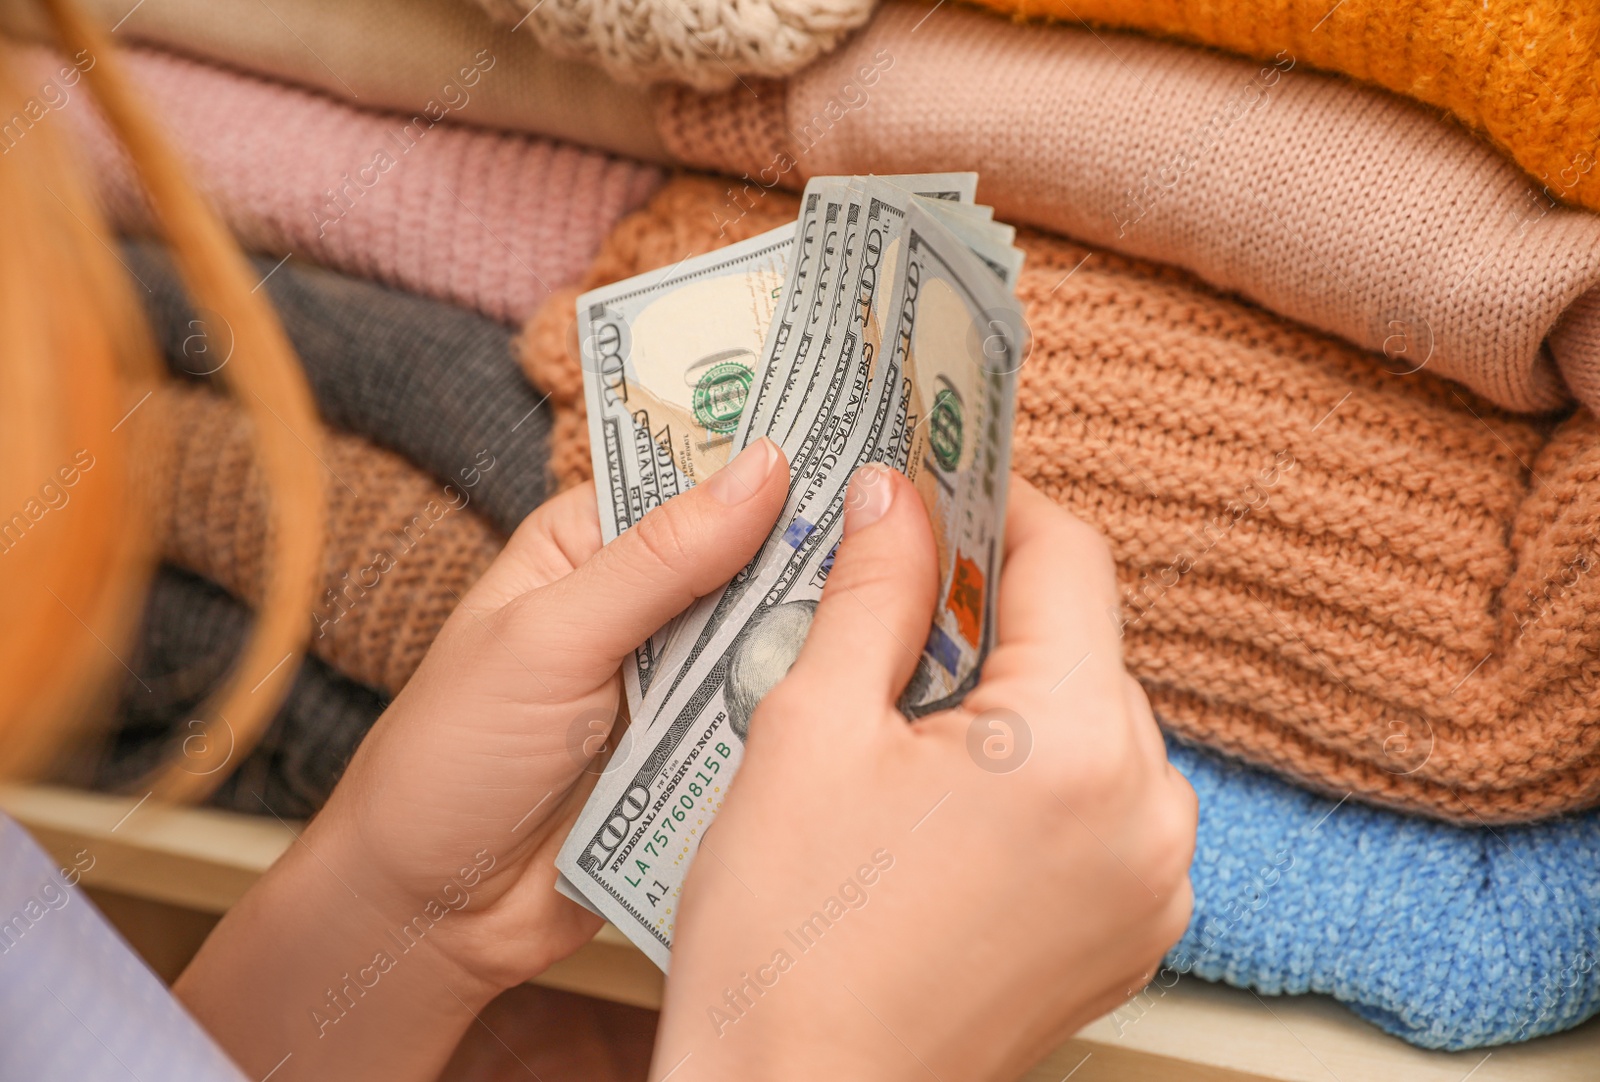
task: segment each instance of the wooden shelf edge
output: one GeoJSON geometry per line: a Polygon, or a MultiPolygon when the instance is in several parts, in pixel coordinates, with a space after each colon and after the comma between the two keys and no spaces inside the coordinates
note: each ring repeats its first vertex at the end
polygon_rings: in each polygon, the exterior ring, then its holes
{"type": "Polygon", "coordinates": [[[129,798],[43,785],[4,785],[0,787],[0,808],[30,830],[37,840],[66,866],[78,866],[83,882],[90,886],[208,913],[224,913],[294,840],[298,824],[213,810],[160,805],[151,798],[129,798]]]}
{"type": "MultiPolygon", "coordinates": [[[[1457,1053],[1426,1052],[1382,1033],[1324,996],[1261,998],[1249,992],[1185,977],[1168,990],[1151,989],[1136,1002],[1088,1026],[1029,1073],[1026,1082],[1139,1082],[1182,1078],[1202,1082],[1452,1082],[1516,1082],[1532,1078],[1557,1082],[1591,1082],[1600,1072],[1600,1018],[1567,1033],[1491,1050],[1457,1053]]],[[[93,860],[81,877],[94,890],[168,906],[174,926],[193,927],[193,914],[221,914],[294,842],[300,824],[204,809],[161,807],[135,800],[56,787],[0,785],[0,807],[23,825],[64,865],[93,860]]],[[[660,1007],[663,974],[616,929],[607,924],[589,945],[541,975],[540,984],[647,1008],[660,1007]]],[[[159,934],[159,921],[146,912],[141,926],[149,936],[159,934]]]]}

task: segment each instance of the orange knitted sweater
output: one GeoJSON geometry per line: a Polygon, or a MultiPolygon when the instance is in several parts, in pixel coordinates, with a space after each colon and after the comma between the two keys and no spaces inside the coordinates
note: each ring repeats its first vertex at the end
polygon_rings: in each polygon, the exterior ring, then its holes
{"type": "Polygon", "coordinates": [[[1265,59],[1285,53],[1310,65],[1343,73],[1444,109],[1494,141],[1535,178],[1553,198],[1600,210],[1600,79],[1600,6],[1588,0],[1347,0],[1305,3],[1294,0],[971,0],[975,3],[1012,15],[1136,29],[1185,39],[1265,59]]]}
{"type": "MultiPolygon", "coordinates": [[[[1128,663],[1170,729],[1330,793],[1468,823],[1523,821],[1600,803],[1600,579],[1593,550],[1600,520],[1600,426],[1584,411],[1553,427],[1499,412],[1442,379],[1388,374],[1379,359],[1209,290],[1184,274],[1097,253],[1048,235],[1022,233],[1029,260],[1019,284],[1035,339],[1021,378],[1015,435],[1016,470],[1108,535],[1118,562],[1128,663]]],[[[725,183],[679,178],[611,234],[582,288],[620,279],[755,234],[795,216],[794,198],[771,192],[720,236],[725,183]]],[[[524,365],[556,409],[551,466],[564,486],[589,473],[571,291],[558,291],[530,322],[522,341],[524,365]]]]}

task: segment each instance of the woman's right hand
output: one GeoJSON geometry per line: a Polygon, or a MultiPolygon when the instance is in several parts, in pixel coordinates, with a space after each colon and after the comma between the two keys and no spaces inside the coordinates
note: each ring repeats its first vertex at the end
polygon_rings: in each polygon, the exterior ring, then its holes
{"type": "Polygon", "coordinates": [[[914,670],[937,601],[935,542],[920,498],[904,476],[868,468],[851,482],[843,541],[802,654],[753,717],[744,761],[685,885],[652,1078],[671,1079],[991,1079],[1015,1077],[1072,1033],[1139,989],[1187,925],[1193,899],[1187,875],[1197,830],[1195,793],[1170,764],[1145,695],[1122,666],[1113,563],[1100,536],[1020,480],[1011,484],[996,644],[963,706],[909,724],[893,705],[914,670]]]}

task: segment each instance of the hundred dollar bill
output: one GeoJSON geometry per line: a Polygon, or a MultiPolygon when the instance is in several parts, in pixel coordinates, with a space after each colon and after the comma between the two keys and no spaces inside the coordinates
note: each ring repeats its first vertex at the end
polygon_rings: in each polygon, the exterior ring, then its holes
{"type": "MultiPolygon", "coordinates": [[[[832,298],[830,311],[819,312],[816,298],[806,310],[794,299],[782,309],[792,323],[805,316],[803,335],[814,336],[823,316],[832,330],[853,275],[826,271],[838,244],[838,228],[825,236],[808,227],[805,212],[796,227],[782,227],[743,243],[585,294],[578,300],[578,325],[603,538],[610,541],[655,506],[724,464],[731,450],[725,437],[730,423],[749,418],[752,340],[772,344],[771,327],[782,297],[797,298],[821,278],[829,279],[815,290],[832,298]],[[797,248],[802,262],[819,259],[819,243],[828,246],[817,269],[795,273],[797,248]],[[775,278],[785,282],[781,291],[769,289],[775,278]]],[[[950,221],[987,222],[993,210],[957,201],[973,197],[976,174],[915,174],[893,178],[899,193],[920,192],[950,221]]],[[[632,717],[643,718],[642,699],[675,631],[670,624],[651,637],[624,666],[624,686],[632,717]]],[[[816,181],[802,203],[811,215],[822,205],[822,195],[848,191],[852,197],[841,230],[852,236],[863,193],[842,177],[816,181]]],[[[815,417],[832,417],[832,399],[823,400],[815,417]]],[[[1010,227],[993,227],[1009,242],[1010,227]]]]}
{"type": "Polygon", "coordinates": [[[771,411],[764,417],[751,422],[786,450],[794,475],[802,469],[789,436],[800,416],[814,416],[834,408],[839,403],[827,390],[836,391],[848,365],[848,357],[838,347],[837,332],[851,283],[859,266],[861,238],[859,229],[865,195],[858,183],[840,180],[827,194],[828,209],[837,211],[836,257],[828,275],[821,277],[808,314],[807,325],[787,364],[789,371],[781,382],[783,387],[771,411]]]}
{"type": "Polygon", "coordinates": [[[851,210],[849,183],[841,178],[825,178],[808,184],[808,195],[814,188],[820,197],[820,224],[816,266],[793,331],[775,352],[772,361],[774,372],[771,382],[771,394],[750,413],[750,434],[777,435],[781,418],[791,417],[797,402],[797,389],[804,370],[818,368],[818,354],[837,284],[843,278],[842,267],[846,254],[848,237],[859,209],[851,210]]]}
{"type": "Polygon", "coordinates": [[[773,408],[763,416],[752,415],[752,433],[758,429],[784,447],[796,471],[813,444],[807,441],[804,422],[831,421],[836,402],[837,378],[850,364],[855,340],[839,319],[857,280],[863,246],[882,243],[876,232],[870,239],[863,233],[871,213],[866,202],[872,194],[881,198],[893,188],[895,197],[885,201],[899,212],[907,192],[985,258],[1002,261],[1008,274],[1020,266],[1021,252],[1011,247],[1015,229],[991,223],[992,209],[958,201],[969,197],[976,186],[976,174],[932,174],[874,178],[825,178],[822,189],[825,218],[837,217],[836,227],[824,226],[822,251],[828,255],[819,267],[807,316],[800,324],[788,358],[778,362],[788,367],[788,376],[773,383],[781,388],[773,408]]]}
{"type": "MultiPolygon", "coordinates": [[[[735,448],[754,380],[768,386],[772,365],[756,360],[771,340],[787,341],[788,332],[769,336],[781,300],[790,323],[804,317],[811,336],[818,313],[801,307],[820,268],[837,244],[837,230],[828,238],[829,252],[818,252],[820,234],[803,215],[798,227],[781,227],[752,240],[585,294],[578,300],[578,327],[595,475],[600,485],[602,535],[607,542],[637,521],[645,512],[721,466],[735,448]]],[[[635,714],[674,632],[670,625],[651,637],[625,666],[625,692],[635,714]]],[[[972,197],[975,174],[929,174],[900,178],[943,202],[972,197]]],[[[804,202],[814,211],[826,180],[804,202]]],[[[978,221],[988,209],[967,206],[978,221]]]]}
{"type": "MultiPolygon", "coordinates": [[[[776,412],[793,392],[792,384],[815,357],[812,348],[826,328],[827,302],[841,276],[841,251],[849,226],[845,209],[852,177],[813,177],[802,194],[802,211],[797,225],[796,264],[786,286],[782,314],[767,336],[766,372],[753,393],[753,401],[739,430],[739,446],[763,435],[769,436],[776,412]]],[[[903,190],[954,204],[970,204],[976,190],[977,173],[900,174],[892,179],[903,190]]]]}
{"type": "Polygon", "coordinates": [[[986,217],[962,213],[969,211],[992,211],[992,208],[919,199],[920,204],[988,265],[993,273],[1008,285],[1014,287],[1024,261],[1024,253],[1014,246],[1015,227],[993,222],[986,217]]]}
{"type": "MultiPolygon", "coordinates": [[[[1002,260],[1021,255],[1008,246],[1014,230],[987,222],[991,210],[960,203],[976,189],[976,174],[919,174],[884,178],[818,178],[808,188],[806,205],[823,219],[810,253],[816,264],[807,275],[790,275],[779,320],[767,337],[769,373],[788,371],[762,383],[771,389],[764,418],[758,404],[750,404],[743,416],[752,436],[761,432],[778,440],[788,456],[792,472],[791,505],[761,553],[720,594],[694,606],[655,643],[655,668],[676,680],[719,633],[735,631],[725,617],[771,549],[785,538],[787,528],[819,494],[831,494],[837,478],[815,472],[830,450],[837,452],[857,421],[872,367],[884,292],[875,289],[880,266],[891,266],[898,246],[897,224],[910,200],[921,199],[944,220],[956,222],[1002,260]],[[845,299],[857,293],[858,275],[863,277],[864,323],[853,330],[846,310],[841,335],[835,339],[845,299]],[[812,294],[810,303],[797,305],[790,288],[812,294]]],[[[805,259],[807,250],[797,241],[796,255],[805,259]]],[[[791,549],[789,559],[800,560],[801,554],[791,549]]],[[[799,230],[806,230],[804,211],[799,230]]]]}
{"type": "MultiPolygon", "coordinates": [[[[577,326],[603,539],[608,542],[640,520],[645,513],[720,468],[738,448],[734,439],[789,267],[795,228],[786,226],[669,268],[585,293],[577,301],[577,326]]],[[[670,627],[651,637],[624,667],[625,693],[635,717],[670,635],[670,627]]]]}
{"type": "Polygon", "coordinates": [[[1027,349],[1027,330],[1015,295],[994,288],[996,279],[1012,285],[1019,263],[993,261],[961,241],[922,206],[914,206],[907,217],[905,263],[896,294],[897,325],[889,368],[901,378],[903,432],[885,460],[911,478],[932,518],[940,572],[940,592],[930,635],[901,705],[911,714],[951,707],[975,684],[982,661],[992,645],[995,625],[995,587],[999,571],[1010,465],[1016,377],[1027,349]]]}
{"type": "Polygon", "coordinates": [[[774,386],[780,365],[780,358],[785,355],[797,321],[802,317],[806,299],[816,275],[816,265],[824,231],[821,215],[822,197],[821,183],[813,182],[802,195],[801,213],[793,228],[792,258],[787,268],[778,309],[763,340],[761,363],[735,434],[735,444],[742,449],[754,437],[751,433],[754,420],[769,408],[776,391],[774,386]]]}
{"type": "Polygon", "coordinates": [[[973,684],[992,640],[994,593],[1000,555],[1016,375],[1025,342],[1020,308],[1007,283],[924,208],[911,203],[898,218],[902,249],[891,279],[879,284],[894,298],[883,307],[888,326],[861,416],[844,444],[831,496],[814,504],[816,520],[793,540],[793,557],[772,562],[725,615],[736,633],[701,651],[668,694],[654,688],[645,703],[646,725],[602,778],[562,850],[556,865],[574,887],[661,966],[667,967],[682,883],[704,833],[720,807],[742,757],[744,736],[755,705],[786,671],[810,622],[841,529],[843,484],[855,467],[876,459],[905,468],[930,511],[939,540],[940,613],[912,690],[929,707],[952,701],[973,684]]]}
{"type": "MultiPolygon", "coordinates": [[[[993,544],[1003,517],[1003,493],[969,488],[991,475],[983,456],[1000,454],[1009,466],[1010,407],[1015,391],[998,385],[1000,358],[990,356],[983,365],[947,362],[942,353],[957,357],[1024,341],[1020,309],[1010,295],[989,310],[973,313],[951,302],[950,264],[926,238],[943,241],[943,252],[967,248],[1002,285],[1012,287],[1021,256],[998,242],[1010,235],[995,227],[991,236],[962,227],[959,234],[946,228],[952,219],[944,204],[918,199],[908,206],[904,260],[891,252],[900,271],[887,308],[901,337],[875,344],[880,358],[871,375],[869,427],[833,447],[851,467],[813,485],[818,495],[787,523],[785,539],[795,550],[791,557],[778,544],[753,576],[759,589],[770,590],[790,577],[811,578],[818,594],[839,535],[844,484],[855,466],[868,458],[889,463],[914,480],[932,517],[940,567],[940,606],[916,674],[900,704],[909,715],[949,707],[969,689],[993,628],[984,567],[998,557],[993,544]],[[987,394],[975,385],[981,377],[997,384],[987,394]],[[824,511],[814,523],[805,517],[818,507],[824,511]],[[1001,414],[986,408],[995,401],[1005,405],[1001,414]],[[970,342],[950,337],[960,331],[970,342]]],[[[806,478],[819,476],[802,447],[794,450],[806,478]]],[[[726,626],[740,630],[749,617],[735,605],[726,626]]],[[[991,284],[961,287],[972,296],[991,284]]],[[[983,275],[963,254],[967,271],[983,275]]]]}
{"type": "Polygon", "coordinates": [[[819,513],[841,495],[850,471],[835,468],[851,449],[860,454],[858,425],[882,425],[893,388],[884,382],[880,368],[882,330],[887,314],[895,311],[889,287],[901,259],[901,241],[907,209],[914,205],[943,223],[954,224],[994,275],[1006,286],[1013,286],[1022,256],[1009,243],[1015,231],[963,213],[958,203],[916,196],[898,178],[856,178],[851,185],[865,205],[855,235],[845,242],[846,259],[840,264],[848,276],[840,287],[851,298],[841,326],[831,327],[783,433],[773,429],[789,458],[792,475],[789,499],[771,535],[749,564],[721,591],[697,602],[674,626],[658,667],[670,681],[660,692],[669,695],[704,650],[716,651],[724,639],[739,632],[738,604],[751,585],[802,573],[822,535],[810,536],[824,524],[819,513]]]}

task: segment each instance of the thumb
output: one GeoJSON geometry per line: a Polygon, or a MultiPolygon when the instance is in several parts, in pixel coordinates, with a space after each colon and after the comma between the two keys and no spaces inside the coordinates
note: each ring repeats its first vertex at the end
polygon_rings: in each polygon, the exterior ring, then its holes
{"type": "Polygon", "coordinates": [[[762,437],[702,483],[650,511],[641,520],[562,579],[518,599],[514,606],[539,614],[539,628],[529,630],[562,654],[579,659],[580,664],[614,668],[630,652],[700,597],[726,584],[749,560],[770,531],[787,495],[788,469],[783,453],[775,442],[762,437]]]}
{"type": "Polygon", "coordinates": [[[809,633],[788,680],[815,681],[817,689],[837,688],[858,702],[864,693],[890,705],[899,695],[915,669],[928,634],[935,602],[937,563],[934,539],[926,510],[915,488],[900,472],[873,463],[855,472],[846,495],[844,534],[809,633]]]}

